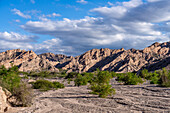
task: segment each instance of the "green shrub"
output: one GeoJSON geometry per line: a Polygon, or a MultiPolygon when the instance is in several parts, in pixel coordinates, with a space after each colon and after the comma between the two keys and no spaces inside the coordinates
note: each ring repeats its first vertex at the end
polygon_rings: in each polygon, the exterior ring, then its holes
{"type": "Polygon", "coordinates": [[[47,80],[38,80],[34,83],[33,84],[33,88],[36,89],[40,89],[44,91],[45,91],[49,90],[53,88],[53,83],[47,80]]]}
{"type": "Polygon", "coordinates": [[[53,72],[46,71],[34,72],[33,71],[29,73],[28,72],[28,76],[42,78],[52,78],[57,76],[57,73],[53,72]]]}
{"type": "Polygon", "coordinates": [[[141,71],[140,76],[143,78],[147,78],[149,74],[147,69],[145,69],[141,71]]]}
{"type": "Polygon", "coordinates": [[[160,85],[164,87],[170,87],[170,72],[168,72],[164,67],[162,70],[160,81],[160,85]]]}
{"type": "Polygon", "coordinates": [[[75,86],[87,85],[88,81],[88,80],[87,76],[83,76],[80,74],[78,74],[76,79],[74,80],[75,86]]]}
{"type": "Polygon", "coordinates": [[[57,89],[60,88],[65,88],[64,84],[63,84],[59,82],[53,82],[53,87],[57,89]]]}
{"type": "Polygon", "coordinates": [[[64,84],[62,84],[58,82],[51,82],[47,80],[38,80],[34,83],[33,84],[33,88],[36,89],[40,89],[41,91],[45,91],[53,89],[64,88],[64,84]]]}
{"type": "Polygon", "coordinates": [[[153,84],[159,84],[161,86],[166,87],[170,87],[170,71],[168,72],[164,67],[162,70],[156,71],[153,73],[149,73],[146,69],[141,72],[140,76],[144,77],[145,79],[150,80],[150,83],[153,84]]]}
{"type": "MultiPolygon", "coordinates": [[[[28,84],[21,82],[21,76],[20,78],[18,71],[19,73],[17,66],[12,66],[11,68],[7,69],[6,70],[5,66],[2,66],[0,69],[0,85],[4,88],[8,90],[12,95],[10,96],[13,96],[17,98],[17,102],[18,100],[20,104],[21,102],[20,106],[28,106],[30,105],[32,101],[32,96],[33,98],[32,93],[33,95],[31,88],[26,85],[28,84]]],[[[13,105],[15,106],[15,102],[13,105]]]]}
{"type": "Polygon", "coordinates": [[[102,85],[92,84],[90,88],[92,90],[91,94],[95,94],[100,96],[98,97],[105,98],[109,95],[112,96],[114,93],[115,95],[115,89],[113,89],[111,85],[105,84],[107,85],[102,85]]]}
{"type": "Polygon", "coordinates": [[[127,73],[126,74],[126,75],[121,74],[121,75],[118,76],[117,80],[123,82],[124,82],[125,85],[137,85],[139,83],[143,83],[143,81],[141,77],[133,73],[129,72],[127,73]]]}
{"type": "Polygon", "coordinates": [[[89,88],[93,91],[89,93],[100,95],[99,96],[99,97],[104,98],[108,96],[108,95],[112,96],[111,95],[115,94],[115,88],[114,90],[110,84],[110,80],[112,79],[112,74],[110,72],[106,71],[99,71],[99,69],[93,78],[93,80],[90,84],[90,87],[89,88]]]}
{"type": "Polygon", "coordinates": [[[146,78],[151,80],[150,83],[153,84],[159,84],[160,82],[160,75],[155,71],[154,73],[150,73],[150,74],[149,78],[146,78]]]}

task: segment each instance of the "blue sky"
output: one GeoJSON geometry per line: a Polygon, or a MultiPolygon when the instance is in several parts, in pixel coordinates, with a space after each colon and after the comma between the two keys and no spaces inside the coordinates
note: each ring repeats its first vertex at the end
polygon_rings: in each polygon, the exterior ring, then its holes
{"type": "Polygon", "coordinates": [[[28,50],[32,50],[39,54],[47,52],[51,52],[57,54],[63,54],[76,56],[81,54],[91,49],[96,48],[100,49],[101,48],[119,49],[122,48],[129,49],[131,48],[142,49],[146,47],[155,42],[163,42],[170,41],[170,1],[168,0],[0,0],[0,12],[1,16],[0,21],[0,52],[10,49],[16,49],[18,48],[28,50]]]}

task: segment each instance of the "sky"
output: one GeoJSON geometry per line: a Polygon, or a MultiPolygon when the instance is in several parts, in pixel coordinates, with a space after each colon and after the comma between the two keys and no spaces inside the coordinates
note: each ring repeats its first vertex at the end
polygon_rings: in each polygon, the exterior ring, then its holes
{"type": "Polygon", "coordinates": [[[38,54],[50,52],[56,54],[62,54],[76,56],[82,54],[87,51],[91,49],[97,48],[98,49],[103,48],[118,49],[122,48],[127,49],[135,48],[136,49],[142,49],[156,42],[165,42],[170,41],[170,0],[0,0],[0,52],[2,52],[11,49],[17,49],[32,50],[38,54]]]}

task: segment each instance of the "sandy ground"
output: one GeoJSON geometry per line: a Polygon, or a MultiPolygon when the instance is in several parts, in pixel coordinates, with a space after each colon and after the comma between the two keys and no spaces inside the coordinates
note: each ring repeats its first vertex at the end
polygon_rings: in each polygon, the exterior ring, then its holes
{"type": "Polygon", "coordinates": [[[76,87],[72,85],[67,85],[66,88],[57,90],[55,91],[51,90],[46,92],[36,92],[36,96],[34,102],[34,103],[31,107],[23,108],[15,108],[11,111],[7,111],[9,112],[28,113],[170,113],[170,88],[167,88],[157,87],[154,85],[122,85],[114,84],[112,87],[116,89],[116,93],[114,96],[106,98],[99,98],[95,95],[90,94],[87,92],[91,91],[87,89],[87,86],[76,87]]]}

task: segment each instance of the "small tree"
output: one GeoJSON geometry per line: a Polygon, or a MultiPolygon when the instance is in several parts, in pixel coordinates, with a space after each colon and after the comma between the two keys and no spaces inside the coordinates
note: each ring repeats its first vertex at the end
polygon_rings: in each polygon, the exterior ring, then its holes
{"type": "Polygon", "coordinates": [[[93,91],[90,93],[99,95],[99,97],[104,98],[108,96],[108,95],[112,96],[111,95],[115,94],[115,88],[114,90],[110,84],[110,80],[112,79],[112,74],[108,71],[100,71],[98,70],[96,74],[93,78],[93,80],[90,84],[90,87],[89,88],[93,91]]]}

